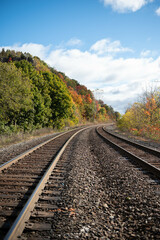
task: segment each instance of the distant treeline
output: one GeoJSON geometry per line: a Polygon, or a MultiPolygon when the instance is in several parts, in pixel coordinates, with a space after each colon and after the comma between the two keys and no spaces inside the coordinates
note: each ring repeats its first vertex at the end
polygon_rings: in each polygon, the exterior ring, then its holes
{"type": "Polygon", "coordinates": [[[105,122],[110,119],[115,120],[119,117],[119,113],[114,111],[112,107],[105,104],[101,100],[97,101],[91,91],[86,88],[85,86],[80,84],[75,80],[68,78],[64,73],[56,71],[55,69],[50,67],[43,61],[36,57],[34,57],[28,53],[17,52],[3,49],[0,53],[0,133],[5,133],[21,131],[31,131],[34,129],[46,127],[61,128],[65,126],[73,126],[87,121],[94,122],[92,121],[105,122]]]}

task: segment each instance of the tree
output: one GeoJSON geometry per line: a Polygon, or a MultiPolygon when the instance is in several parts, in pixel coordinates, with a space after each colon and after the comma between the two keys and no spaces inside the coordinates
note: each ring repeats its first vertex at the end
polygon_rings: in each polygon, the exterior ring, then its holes
{"type": "Polygon", "coordinates": [[[47,66],[48,65],[37,57],[33,57],[28,53],[16,52],[13,50],[4,50],[4,48],[0,54],[1,67],[0,68],[0,112],[1,122],[5,123],[6,126],[11,127],[13,124],[27,130],[38,128],[51,126],[60,128],[65,124],[72,125],[77,124],[79,121],[85,123],[85,121],[104,121],[108,120],[108,114],[115,119],[116,115],[113,109],[105,104],[101,101],[96,101],[92,92],[84,86],[78,83],[76,80],[68,78],[65,74],[47,66]]]}
{"type": "Polygon", "coordinates": [[[160,103],[159,90],[155,90],[157,91],[146,92],[142,95],[140,101],[133,104],[131,106],[126,112],[120,119],[118,122],[118,126],[122,129],[131,131],[133,134],[146,136],[152,138],[156,139],[160,139],[160,103]]]}
{"type": "Polygon", "coordinates": [[[52,118],[53,126],[60,128],[61,126],[63,119],[68,118],[72,115],[72,100],[68,90],[66,86],[63,82],[62,80],[55,76],[53,76],[53,77],[50,81],[49,86],[50,84],[50,96],[52,100],[51,106],[52,114],[52,118]]]}
{"type": "Polygon", "coordinates": [[[22,77],[22,75],[21,71],[17,69],[13,63],[1,63],[0,61],[0,115],[1,121],[5,121],[3,122],[8,123],[16,124],[20,115],[22,108],[24,112],[27,112],[33,110],[32,99],[31,88],[31,84],[29,78],[25,77],[22,77]]]}
{"type": "Polygon", "coordinates": [[[33,101],[34,111],[34,124],[37,128],[42,127],[49,126],[49,124],[51,116],[51,107],[50,109],[51,103],[51,99],[49,91],[49,82],[51,77],[52,79],[52,75],[48,72],[45,72],[41,73],[36,70],[35,69],[33,65],[26,60],[20,60],[22,61],[15,62],[15,65],[22,70],[23,75],[29,77],[32,83],[32,89],[33,98],[32,96],[33,101]]]}

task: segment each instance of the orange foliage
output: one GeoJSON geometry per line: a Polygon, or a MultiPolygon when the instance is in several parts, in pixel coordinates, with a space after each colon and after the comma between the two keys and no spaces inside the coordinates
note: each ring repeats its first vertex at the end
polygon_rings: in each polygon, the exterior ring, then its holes
{"type": "Polygon", "coordinates": [[[12,57],[9,57],[8,62],[12,62],[12,57]]]}
{"type": "Polygon", "coordinates": [[[148,111],[145,111],[145,114],[149,116],[152,114],[148,111]]]}
{"type": "Polygon", "coordinates": [[[72,97],[73,101],[79,105],[82,105],[83,103],[81,95],[80,95],[71,87],[69,87],[69,91],[72,97]]]}
{"type": "Polygon", "coordinates": [[[64,80],[64,76],[60,73],[58,73],[59,78],[63,80],[64,80]]]}
{"type": "Polygon", "coordinates": [[[156,102],[153,96],[150,98],[147,97],[146,109],[149,110],[145,112],[149,115],[151,114],[148,114],[148,112],[153,112],[157,107],[156,102]]]}
{"type": "Polygon", "coordinates": [[[87,103],[90,104],[92,103],[92,98],[91,100],[90,94],[87,94],[85,97],[87,103]]]}
{"type": "Polygon", "coordinates": [[[98,112],[100,110],[100,106],[97,100],[96,101],[96,111],[98,112]]]}

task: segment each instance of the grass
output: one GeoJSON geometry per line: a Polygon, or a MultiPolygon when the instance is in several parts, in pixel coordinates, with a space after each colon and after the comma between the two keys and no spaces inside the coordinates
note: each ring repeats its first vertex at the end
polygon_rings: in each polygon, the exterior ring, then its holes
{"type": "Polygon", "coordinates": [[[47,135],[52,134],[57,132],[57,130],[54,130],[50,128],[42,128],[44,129],[39,129],[35,130],[31,133],[22,133],[24,132],[10,134],[8,135],[9,134],[0,135],[0,148],[6,147],[10,145],[15,144],[20,142],[29,140],[33,139],[37,137],[41,137],[47,135]]]}
{"type": "Polygon", "coordinates": [[[82,126],[90,125],[94,124],[98,124],[98,122],[89,122],[86,121],[74,126],[66,126],[62,129],[60,130],[51,128],[47,128],[37,129],[31,132],[32,133],[26,132],[27,133],[22,132],[16,133],[4,134],[0,134],[0,148],[3,148],[8,146],[14,144],[25,141],[30,140],[35,138],[40,137],[51,134],[65,131],[69,130],[82,126]]]}

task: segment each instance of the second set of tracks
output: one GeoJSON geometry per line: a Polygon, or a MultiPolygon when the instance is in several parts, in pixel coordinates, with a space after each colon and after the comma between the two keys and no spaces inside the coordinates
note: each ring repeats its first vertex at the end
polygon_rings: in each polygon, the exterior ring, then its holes
{"type": "Polygon", "coordinates": [[[160,179],[160,151],[156,150],[157,149],[150,148],[140,144],[134,142],[123,138],[114,134],[109,131],[104,127],[100,127],[96,128],[96,130],[99,136],[104,140],[116,150],[120,152],[123,156],[127,157],[129,160],[133,161],[137,164],[144,170],[148,171],[149,174],[151,174],[157,178],[160,179]]]}
{"type": "MultiPolygon", "coordinates": [[[[64,177],[68,163],[66,159],[62,157],[63,152],[75,135],[87,128],[82,128],[78,130],[73,130],[63,134],[61,134],[31,150],[24,154],[0,166],[0,233],[1,239],[40,239],[50,239],[46,233],[54,228],[50,222],[50,220],[59,209],[57,205],[57,202],[63,190],[64,181],[64,177]],[[23,238],[20,237],[23,231],[23,238]]],[[[106,129],[102,127],[97,127],[96,132],[114,148],[122,153],[122,155],[134,160],[143,168],[143,167],[157,178],[160,178],[160,167],[159,163],[160,152],[153,151],[145,149],[137,150],[141,147],[136,146],[136,151],[135,146],[129,147],[132,154],[125,151],[125,149],[120,144],[124,145],[124,141],[120,139],[116,141],[114,136],[106,132],[106,129]],[[142,150],[144,155],[145,155],[148,150],[151,153],[147,153],[147,160],[144,160],[145,157],[140,158],[134,155],[135,152],[140,154],[142,157],[142,150]],[[118,141],[116,144],[112,142],[118,141]]],[[[65,209],[62,211],[72,212],[72,209],[65,209]]]]}

